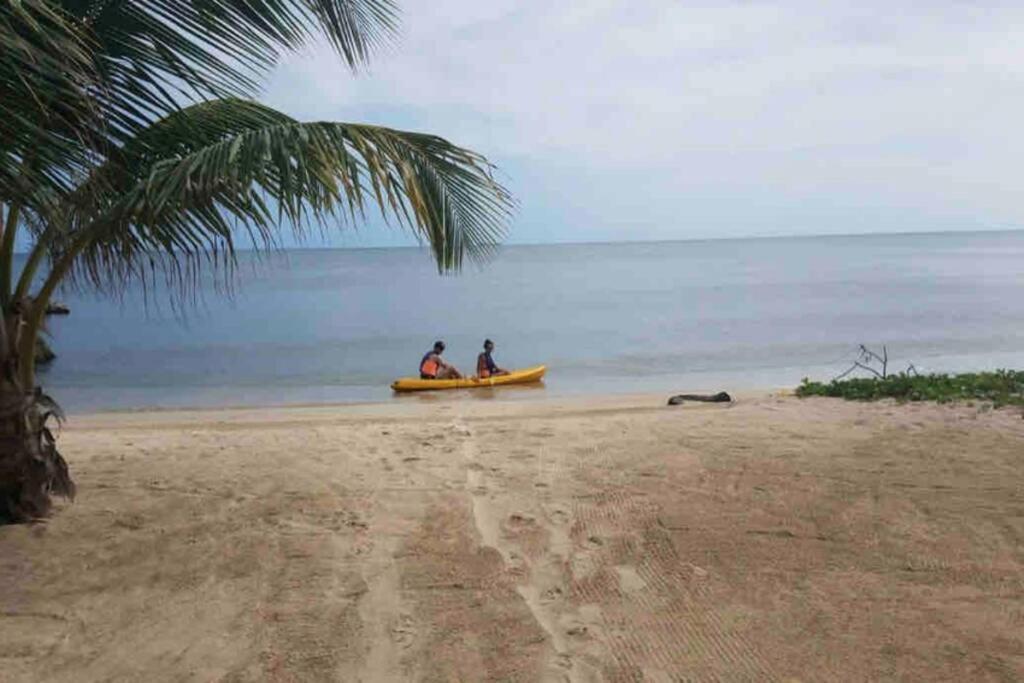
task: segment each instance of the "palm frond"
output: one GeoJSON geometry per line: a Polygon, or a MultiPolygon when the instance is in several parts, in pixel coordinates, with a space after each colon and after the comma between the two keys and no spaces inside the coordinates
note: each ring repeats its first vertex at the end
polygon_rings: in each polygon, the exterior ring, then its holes
{"type": "Polygon", "coordinates": [[[356,68],[367,61],[376,48],[387,42],[397,31],[397,10],[393,0],[60,0],[61,7],[85,26],[99,46],[98,55],[112,122],[127,135],[177,107],[180,102],[215,97],[256,95],[260,82],[285,52],[297,50],[319,35],[325,35],[350,68],[356,68]]]}
{"type": "Polygon", "coordinates": [[[435,136],[359,124],[318,122],[304,124],[262,105],[243,100],[229,99],[200,104],[172,114],[141,133],[99,172],[113,191],[100,206],[84,201],[73,206],[70,230],[56,244],[56,250],[82,249],[75,275],[96,287],[109,288],[150,272],[159,253],[179,284],[193,282],[199,266],[230,264],[239,230],[261,248],[277,245],[279,224],[287,224],[301,240],[311,228],[349,225],[364,220],[368,203],[378,204],[383,218],[408,227],[432,249],[439,270],[459,269],[465,258],[484,257],[504,235],[512,206],[510,195],[493,177],[491,165],[481,156],[435,136]]]}
{"type": "Polygon", "coordinates": [[[68,18],[44,0],[19,0],[0,3],[0,203],[14,201],[29,208],[35,207],[36,193],[67,191],[95,158],[95,151],[104,135],[103,118],[89,90],[96,81],[92,46],[82,37],[68,18]]]}

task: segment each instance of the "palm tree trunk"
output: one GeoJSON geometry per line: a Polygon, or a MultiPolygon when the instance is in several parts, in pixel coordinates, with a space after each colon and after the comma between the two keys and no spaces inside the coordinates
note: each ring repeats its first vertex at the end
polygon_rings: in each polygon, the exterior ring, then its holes
{"type": "Polygon", "coordinates": [[[23,267],[12,297],[12,302],[19,302],[27,296],[35,278],[39,266],[45,256],[52,230],[49,226],[37,240],[29,254],[23,267]]]}
{"type": "Polygon", "coordinates": [[[6,383],[0,387],[0,523],[27,522],[45,517],[51,509],[53,494],[73,498],[75,487],[69,475],[66,463],[56,447],[54,437],[47,424],[52,414],[48,399],[39,393],[24,393],[15,385],[6,383]]]}
{"type": "Polygon", "coordinates": [[[17,204],[11,204],[8,208],[8,214],[0,241],[0,304],[6,307],[11,303],[12,285],[13,259],[19,216],[21,207],[17,204]]]}
{"type": "Polygon", "coordinates": [[[48,426],[51,420],[60,421],[63,417],[60,407],[36,385],[35,366],[36,348],[46,309],[55,290],[70,270],[76,257],[86,243],[84,238],[75,242],[51,269],[35,297],[12,302],[4,308],[3,330],[0,334],[0,523],[26,522],[45,517],[52,507],[52,495],[74,498],[75,488],[64,459],[57,449],[54,436],[48,426]]]}
{"type": "Polygon", "coordinates": [[[65,461],[57,449],[54,437],[48,426],[51,419],[61,420],[60,408],[35,385],[34,354],[26,354],[25,349],[29,344],[34,349],[41,320],[36,314],[37,306],[45,309],[46,301],[15,302],[5,308],[0,334],[0,523],[26,522],[45,517],[52,508],[52,495],[73,497],[75,490],[65,461]],[[31,358],[26,368],[25,357],[31,358]]]}

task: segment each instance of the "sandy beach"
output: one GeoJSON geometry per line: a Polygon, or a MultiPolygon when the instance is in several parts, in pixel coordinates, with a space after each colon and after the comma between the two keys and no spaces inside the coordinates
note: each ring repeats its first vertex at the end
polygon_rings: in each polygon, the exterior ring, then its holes
{"type": "Polygon", "coordinates": [[[1024,679],[1024,424],[1018,413],[973,406],[861,404],[763,394],[744,395],[733,405],[663,406],[664,396],[513,401],[421,400],[374,405],[182,412],[114,413],[74,418],[62,433],[63,447],[79,484],[79,497],[45,524],[0,528],[0,679],[7,681],[393,681],[676,681],[1007,681],[1024,679]]]}

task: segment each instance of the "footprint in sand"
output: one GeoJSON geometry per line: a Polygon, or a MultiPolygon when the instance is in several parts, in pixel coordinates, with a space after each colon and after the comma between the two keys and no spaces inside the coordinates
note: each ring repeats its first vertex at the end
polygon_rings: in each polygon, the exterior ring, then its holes
{"type": "Polygon", "coordinates": [[[559,653],[555,658],[555,662],[557,666],[563,669],[567,670],[571,670],[573,667],[573,661],[571,655],[564,653],[559,653]]]}
{"type": "Polygon", "coordinates": [[[509,526],[521,526],[532,525],[536,522],[532,516],[520,513],[512,513],[508,519],[509,526]]]}
{"type": "Polygon", "coordinates": [[[398,622],[391,630],[392,639],[403,648],[409,648],[415,640],[416,636],[416,629],[415,622],[411,615],[403,613],[398,617],[398,622]]]}
{"type": "Polygon", "coordinates": [[[566,629],[566,635],[577,637],[582,637],[587,635],[589,631],[587,625],[583,624],[575,624],[566,629]]]}
{"type": "Polygon", "coordinates": [[[552,522],[559,525],[567,524],[571,519],[570,515],[565,510],[558,508],[556,508],[548,512],[552,522]]]}
{"type": "Polygon", "coordinates": [[[507,564],[509,572],[515,574],[520,574],[525,573],[528,568],[526,561],[517,552],[511,551],[508,556],[508,560],[507,564]]]}

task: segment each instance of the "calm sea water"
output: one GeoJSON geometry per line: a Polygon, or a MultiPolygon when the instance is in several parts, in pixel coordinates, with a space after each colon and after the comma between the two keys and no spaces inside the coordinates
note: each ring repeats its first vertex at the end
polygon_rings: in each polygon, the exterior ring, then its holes
{"type": "Polygon", "coordinates": [[[528,397],[544,393],[724,390],[797,384],[803,376],[827,379],[848,366],[857,344],[886,345],[897,369],[911,361],[922,370],[1024,368],[1024,233],[1006,232],[507,247],[488,266],[440,278],[425,253],[416,249],[292,251],[255,270],[243,266],[237,294],[230,302],[213,294],[182,323],[167,306],[146,308],[138,291],[118,303],[66,293],[73,315],[52,321],[53,345],[59,357],[42,379],[48,390],[73,411],[127,408],[395,400],[387,386],[397,376],[415,374],[419,358],[436,337],[447,340],[450,360],[470,371],[484,336],[497,341],[496,359],[506,368],[545,363],[551,368],[543,389],[501,392],[501,396],[528,397]]]}

